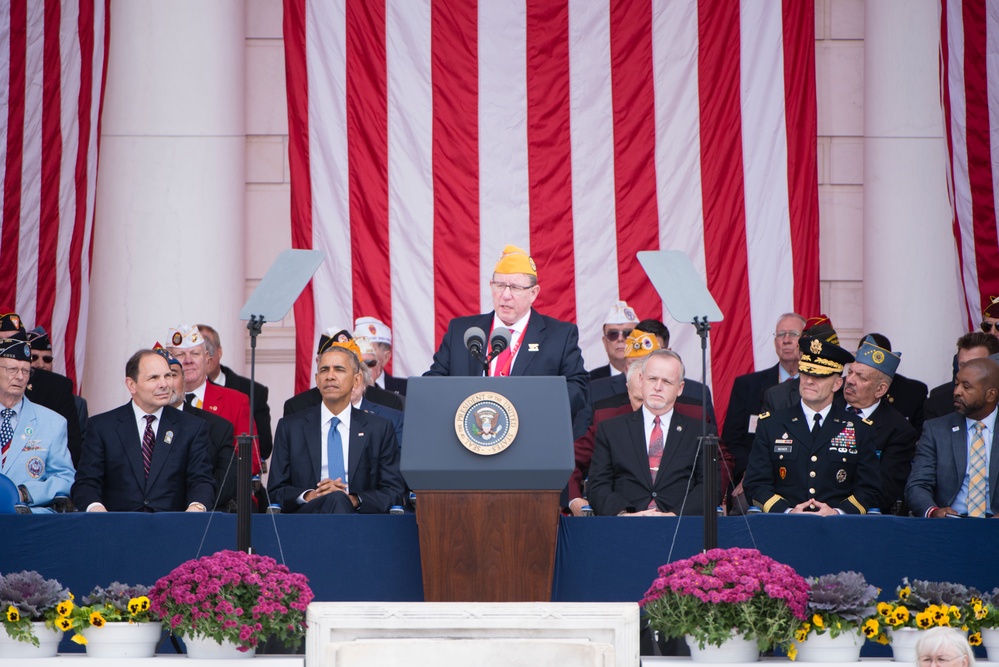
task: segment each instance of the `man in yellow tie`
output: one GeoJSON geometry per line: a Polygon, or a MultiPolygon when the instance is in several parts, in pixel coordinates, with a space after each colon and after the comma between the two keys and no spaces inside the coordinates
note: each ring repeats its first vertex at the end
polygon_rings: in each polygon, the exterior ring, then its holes
{"type": "Polygon", "coordinates": [[[955,413],[925,422],[905,491],[906,501],[916,516],[939,518],[950,516],[986,517],[994,515],[999,507],[995,491],[999,476],[999,454],[995,435],[997,411],[999,400],[999,363],[989,358],[969,360],[959,371],[955,379],[954,396],[955,413]]]}

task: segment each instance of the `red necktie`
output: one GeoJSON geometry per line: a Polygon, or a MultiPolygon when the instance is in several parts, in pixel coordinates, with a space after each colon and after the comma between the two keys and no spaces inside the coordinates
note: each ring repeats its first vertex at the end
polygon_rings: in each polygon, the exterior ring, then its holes
{"type": "MultiPolygon", "coordinates": [[[[512,363],[511,357],[515,348],[513,345],[508,345],[495,359],[494,371],[491,375],[498,377],[506,377],[510,375],[512,363]]],[[[511,334],[516,337],[516,333],[511,329],[511,334]]]]}
{"type": "Polygon", "coordinates": [[[142,450],[144,470],[146,478],[148,479],[153,451],[155,444],[155,435],[152,428],[152,423],[157,418],[153,415],[145,415],[144,418],[147,422],[142,441],[142,450]]]}
{"type": "MultiPolygon", "coordinates": [[[[654,427],[651,435],[648,452],[649,464],[651,474],[654,483],[658,473],[664,447],[664,435],[660,423],[660,417],[656,416],[654,420],[654,427]]],[[[648,509],[656,509],[656,504],[654,498],[649,504],[648,509]]]]}

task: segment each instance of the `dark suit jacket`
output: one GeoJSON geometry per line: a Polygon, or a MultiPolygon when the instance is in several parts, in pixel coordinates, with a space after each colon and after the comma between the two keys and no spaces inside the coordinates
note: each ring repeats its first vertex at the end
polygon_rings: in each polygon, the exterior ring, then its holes
{"type": "MultiPolygon", "coordinates": [[[[319,387],[313,387],[288,399],[284,404],[283,416],[286,417],[318,405],[323,401],[319,387]]],[[[376,386],[366,387],[364,394],[364,398],[373,403],[399,411],[404,411],[404,403],[400,396],[376,386]]]]}
{"type": "Polygon", "coordinates": [[[883,399],[877,408],[868,419],[874,426],[876,447],[880,465],[882,496],[881,511],[885,514],[890,513],[895,502],[903,499],[906,482],[909,476],[918,436],[916,431],[906,418],[883,399]]]}
{"type": "Polygon", "coordinates": [[[401,447],[403,444],[404,422],[404,412],[383,406],[369,401],[366,397],[362,397],[361,401],[358,407],[362,411],[373,414],[389,421],[393,425],[397,443],[401,447]]]}
{"type": "MultiPolygon", "coordinates": [[[[543,315],[532,309],[527,328],[521,338],[522,342],[511,371],[511,376],[563,376],[566,380],[572,420],[584,408],[588,399],[589,377],[584,369],[576,325],[543,315]]],[[[431,368],[423,375],[432,376],[482,376],[482,364],[465,349],[463,335],[469,327],[478,327],[489,333],[495,314],[491,312],[485,314],[456,318],[451,321],[436,353],[431,368]]]]}
{"type": "Polygon", "coordinates": [[[926,421],[953,413],[954,411],[953,396],[954,382],[950,381],[933,388],[924,404],[924,417],[926,421]]]}
{"type": "MultiPolygon", "coordinates": [[[[601,401],[609,397],[627,393],[626,374],[620,374],[599,379],[590,384],[590,402],[595,407],[601,401]]],[[[681,397],[685,403],[698,403],[705,400],[708,418],[712,423],[716,422],[711,391],[698,381],[685,376],[683,393],[681,397]]]]}
{"type": "Polygon", "coordinates": [[[739,376],[734,381],[722,433],[725,444],[735,459],[734,479],[740,479],[745,470],[755,433],[749,433],[750,417],[763,413],[763,397],[766,390],[779,384],[779,363],[769,368],[739,376]]]}
{"type": "Polygon", "coordinates": [[[34,403],[55,411],[67,420],[67,429],[68,447],[75,467],[79,465],[80,456],[83,444],[83,438],[77,406],[73,391],[72,381],[62,375],[36,368],[32,368],[29,382],[24,395],[34,403]]]}
{"type": "Polygon", "coordinates": [[[190,406],[185,403],[181,408],[183,412],[188,413],[205,421],[208,426],[208,436],[209,440],[208,459],[212,466],[214,479],[216,480],[217,500],[216,509],[224,511],[229,501],[235,498],[237,487],[238,462],[235,456],[234,437],[234,427],[229,421],[205,410],[190,406]]]}
{"type": "Polygon", "coordinates": [[[901,414],[914,428],[917,434],[921,431],[924,420],[924,406],[928,393],[928,388],[925,383],[896,373],[886,395],[885,400],[901,414]]]}
{"type": "MultiPolygon", "coordinates": [[[[269,390],[266,386],[254,380],[254,396],[253,415],[258,437],[259,448],[262,459],[267,459],[270,455],[273,444],[271,425],[270,409],[268,403],[269,390]]],[[[251,380],[235,373],[232,369],[222,365],[221,370],[225,375],[226,387],[240,392],[249,397],[251,380]]]]}
{"type": "MultiPolygon", "coordinates": [[[[928,508],[951,506],[962,486],[966,475],[968,460],[968,433],[965,416],[955,413],[926,421],[912,463],[912,468],[905,490],[905,500],[915,516],[924,516],[928,508]]],[[[999,484],[999,438],[994,434],[991,449],[988,487],[991,495],[991,506],[988,510],[994,514],[999,513],[999,494],[996,489],[999,484]]]]}
{"type": "Polygon", "coordinates": [[[639,411],[606,420],[598,426],[589,474],[589,502],[596,514],[614,516],[623,511],[644,511],[654,498],[659,511],[668,511],[688,515],[703,514],[703,476],[697,441],[700,431],[700,424],[675,410],[665,437],[663,457],[656,479],[652,479],[648,460],[647,445],[642,417],[644,411],[639,411]]]}
{"type": "Polygon", "coordinates": [[[591,382],[598,379],[603,378],[610,377],[610,363],[595,368],[589,372],[589,377],[591,382]]]}
{"type": "MultiPolygon", "coordinates": [[[[394,505],[402,505],[404,482],[399,469],[400,450],[395,438],[393,426],[390,422],[375,415],[351,408],[350,437],[347,470],[350,492],[358,496],[361,502],[358,511],[362,513],[386,513],[394,505]]],[[[281,419],[277,426],[267,488],[272,502],[281,504],[285,513],[297,512],[300,506],[296,500],[302,493],[315,488],[320,480],[322,448],[326,444],[321,442],[321,407],[316,406],[281,419]]]]}
{"type": "Polygon", "coordinates": [[[855,415],[834,404],[821,426],[817,438],[813,439],[800,403],[760,419],[743,484],[747,500],[767,512],[781,513],[810,498],[814,498],[846,513],[859,514],[880,506],[880,474],[876,451],[874,429],[855,415]]]}
{"type": "Polygon", "coordinates": [[[396,393],[405,396],[407,387],[408,378],[402,377],[397,377],[393,376],[388,373],[383,371],[385,389],[390,392],[396,393]]]}
{"type": "Polygon", "coordinates": [[[215,496],[215,484],[208,455],[209,448],[208,429],[204,421],[168,406],[164,407],[158,425],[148,481],[144,473],[140,437],[131,403],[90,418],[88,433],[72,490],[73,503],[82,512],[92,503],[100,502],[110,511],[184,511],[191,502],[199,502],[211,509],[215,496]],[[166,442],[168,432],[172,433],[170,444],[166,442]]]}

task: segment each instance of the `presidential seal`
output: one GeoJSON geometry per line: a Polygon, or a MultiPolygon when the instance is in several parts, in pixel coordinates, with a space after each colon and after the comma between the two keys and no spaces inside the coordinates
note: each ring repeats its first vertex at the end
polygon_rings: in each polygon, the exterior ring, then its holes
{"type": "Polygon", "coordinates": [[[480,392],[470,396],[461,403],[455,415],[455,430],[459,440],[465,448],[474,453],[482,455],[493,455],[503,451],[511,445],[517,434],[519,426],[518,415],[512,403],[502,395],[492,392],[480,392]]]}

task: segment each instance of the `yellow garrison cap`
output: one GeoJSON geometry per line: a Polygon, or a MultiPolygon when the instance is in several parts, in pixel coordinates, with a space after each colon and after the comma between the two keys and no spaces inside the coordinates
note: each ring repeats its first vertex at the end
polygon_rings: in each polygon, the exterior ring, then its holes
{"type": "Polygon", "coordinates": [[[638,329],[634,329],[626,340],[625,359],[632,359],[645,357],[653,351],[661,348],[657,338],[652,334],[644,332],[638,329]]]}
{"type": "Polygon", "coordinates": [[[535,263],[531,257],[522,249],[513,245],[507,245],[504,249],[502,254],[494,269],[495,273],[510,274],[520,273],[531,275],[537,277],[537,271],[535,263]]]}

